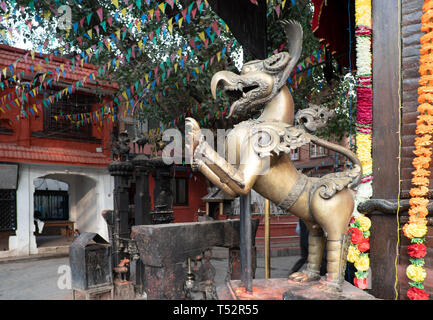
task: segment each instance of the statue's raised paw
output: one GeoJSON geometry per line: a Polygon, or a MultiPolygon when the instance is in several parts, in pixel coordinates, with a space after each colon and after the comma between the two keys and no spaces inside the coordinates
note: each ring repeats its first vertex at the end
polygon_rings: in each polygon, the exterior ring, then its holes
{"type": "Polygon", "coordinates": [[[185,147],[187,152],[189,152],[191,163],[193,162],[193,158],[194,152],[199,143],[202,136],[201,130],[199,125],[197,121],[193,118],[187,117],[185,120],[185,147]]]}
{"type": "Polygon", "coordinates": [[[296,272],[292,274],[287,278],[290,280],[300,282],[307,282],[316,281],[320,279],[320,275],[312,272],[307,271],[309,270],[303,270],[305,271],[296,272]]]}

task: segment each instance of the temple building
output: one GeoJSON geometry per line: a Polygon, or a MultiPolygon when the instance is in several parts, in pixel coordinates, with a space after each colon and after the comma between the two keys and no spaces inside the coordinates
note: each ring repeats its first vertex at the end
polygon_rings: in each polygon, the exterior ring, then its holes
{"type": "Polygon", "coordinates": [[[111,133],[116,105],[113,101],[113,95],[119,86],[114,83],[103,83],[95,81],[98,67],[87,64],[79,65],[70,60],[23,50],[0,44],[0,69],[9,71],[2,74],[0,104],[0,213],[0,257],[14,256],[40,253],[53,233],[49,225],[60,227],[62,234],[73,238],[75,232],[95,232],[107,238],[106,224],[100,213],[104,210],[113,208],[112,192],[113,188],[113,180],[106,167],[110,161],[111,133]],[[37,221],[43,221],[36,230],[37,221]],[[15,70],[12,77],[10,70],[15,70]]]}

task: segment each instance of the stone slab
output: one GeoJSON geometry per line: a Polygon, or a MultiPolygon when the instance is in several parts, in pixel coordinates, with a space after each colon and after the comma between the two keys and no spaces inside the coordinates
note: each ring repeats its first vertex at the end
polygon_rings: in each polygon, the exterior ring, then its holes
{"type": "Polygon", "coordinates": [[[301,283],[290,280],[286,278],[273,278],[269,279],[253,279],[253,292],[247,292],[240,280],[232,280],[217,288],[218,299],[223,300],[377,300],[373,296],[347,282],[345,282],[341,293],[334,293],[320,289],[321,282],[317,281],[306,283],[301,283]]]}

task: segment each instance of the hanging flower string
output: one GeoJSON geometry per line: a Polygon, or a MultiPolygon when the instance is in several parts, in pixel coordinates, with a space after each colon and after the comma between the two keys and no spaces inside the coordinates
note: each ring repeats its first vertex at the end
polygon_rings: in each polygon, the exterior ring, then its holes
{"type": "Polygon", "coordinates": [[[433,113],[433,26],[431,20],[433,17],[433,0],[424,0],[423,13],[421,20],[422,25],[420,30],[426,33],[420,38],[421,45],[420,52],[420,66],[419,68],[420,76],[418,92],[419,96],[418,99],[419,105],[417,110],[419,114],[417,118],[416,137],[414,142],[415,148],[414,153],[416,157],[413,159],[412,163],[415,169],[412,173],[412,187],[410,191],[410,197],[409,219],[402,229],[404,234],[411,242],[407,249],[410,263],[406,270],[406,274],[410,281],[407,293],[408,298],[412,300],[429,300],[429,295],[424,289],[424,281],[427,275],[426,271],[423,267],[425,263],[424,258],[427,252],[426,244],[424,244],[427,231],[427,221],[426,217],[428,213],[427,206],[429,202],[427,195],[429,191],[429,181],[430,173],[429,169],[432,155],[433,113]]]}
{"type": "MultiPolygon", "coordinates": [[[[355,21],[356,27],[355,31],[356,47],[356,64],[357,68],[356,75],[357,112],[356,113],[356,153],[361,163],[363,174],[356,198],[356,204],[370,198],[372,194],[372,157],[371,153],[372,141],[372,66],[371,39],[372,32],[371,23],[371,0],[355,0],[355,21]]],[[[353,263],[356,269],[354,281],[354,285],[362,289],[368,289],[368,272],[370,265],[369,255],[368,252],[370,248],[370,230],[371,222],[369,218],[355,210],[348,232],[352,232],[350,245],[348,251],[347,261],[353,263]]]]}

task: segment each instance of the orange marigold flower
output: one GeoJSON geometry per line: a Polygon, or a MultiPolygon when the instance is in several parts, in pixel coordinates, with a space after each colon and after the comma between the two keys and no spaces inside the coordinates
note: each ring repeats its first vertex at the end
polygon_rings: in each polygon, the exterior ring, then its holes
{"type": "MultiPolygon", "coordinates": [[[[425,94],[419,94],[418,98],[418,102],[421,104],[424,104],[427,100],[427,102],[432,101],[433,101],[433,95],[428,93],[423,93],[425,94]]],[[[422,112],[418,110],[420,113],[429,112],[427,113],[432,114],[433,111],[431,107],[430,108],[426,108],[426,110],[422,112]]],[[[420,66],[420,74],[422,69],[420,66]]]]}
{"type": "MultiPolygon", "coordinates": [[[[417,119],[416,123],[417,125],[421,124],[425,124],[429,125],[433,124],[433,116],[428,114],[420,114],[417,119]]],[[[433,79],[433,74],[432,76],[432,81],[433,79]]]]}
{"type": "Polygon", "coordinates": [[[427,125],[421,124],[416,127],[416,134],[421,135],[423,135],[429,133],[433,133],[433,126],[431,125],[427,125]]]}
{"type": "Polygon", "coordinates": [[[429,177],[430,175],[430,171],[422,168],[419,168],[411,172],[413,176],[422,177],[429,177]]]}
{"type": "Polygon", "coordinates": [[[412,207],[408,210],[408,214],[412,216],[425,217],[428,215],[428,211],[427,207],[423,206],[419,206],[415,207],[412,207]]]}
{"type": "Polygon", "coordinates": [[[424,186],[421,186],[417,188],[411,188],[410,192],[409,192],[412,197],[422,197],[426,195],[429,191],[428,187],[424,186]]]}
{"type": "Polygon", "coordinates": [[[422,103],[420,100],[420,105],[418,106],[417,111],[421,114],[427,114],[432,115],[433,113],[433,106],[429,103],[428,103],[423,100],[422,103]]]}
{"type": "Polygon", "coordinates": [[[421,146],[417,148],[412,152],[416,155],[419,156],[423,156],[430,157],[432,154],[432,148],[428,148],[421,146]]]}
{"type": "Polygon", "coordinates": [[[422,207],[426,207],[428,205],[429,201],[427,198],[418,197],[414,197],[409,200],[409,204],[412,206],[422,207]]]}
{"type": "Polygon", "coordinates": [[[432,136],[427,134],[420,137],[416,137],[414,143],[416,147],[421,146],[427,146],[431,144],[432,142],[431,140],[432,136]]]}
{"type": "Polygon", "coordinates": [[[409,222],[412,223],[419,225],[427,225],[427,219],[424,217],[418,217],[415,215],[411,215],[409,218],[409,222]]]}
{"type": "Polygon", "coordinates": [[[428,186],[429,184],[429,178],[425,177],[413,177],[412,180],[411,179],[413,185],[420,186],[428,186]]]}
{"type": "Polygon", "coordinates": [[[415,158],[414,158],[412,162],[413,166],[416,168],[422,168],[427,169],[429,168],[430,160],[431,160],[430,157],[419,156],[415,158]]]}

